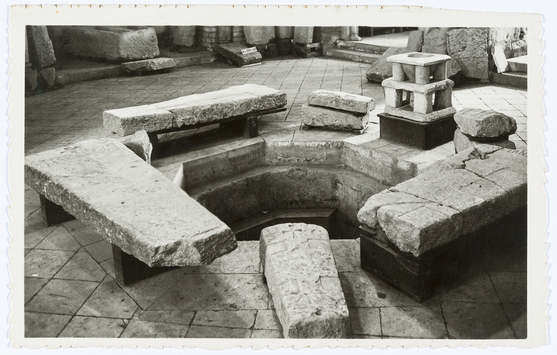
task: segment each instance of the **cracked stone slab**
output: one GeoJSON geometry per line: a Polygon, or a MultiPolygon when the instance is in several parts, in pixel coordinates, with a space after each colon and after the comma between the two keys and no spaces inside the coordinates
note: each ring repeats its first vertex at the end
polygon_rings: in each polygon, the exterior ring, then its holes
{"type": "Polygon", "coordinates": [[[228,253],[236,248],[236,239],[231,229],[158,171],[146,163],[123,144],[114,139],[107,138],[80,142],[69,146],[28,156],[25,163],[25,179],[27,184],[52,202],[61,206],[69,213],[90,227],[101,236],[124,251],[151,266],[180,266],[209,264],[218,257],[228,253]]]}
{"type": "Polygon", "coordinates": [[[485,110],[473,108],[467,108],[458,112],[453,116],[461,132],[472,137],[485,138],[491,138],[511,135],[517,131],[517,124],[515,119],[502,113],[490,110],[485,110]]]}
{"type": "Polygon", "coordinates": [[[332,108],[352,112],[365,114],[371,111],[375,108],[375,101],[373,98],[342,92],[338,92],[323,90],[316,90],[309,95],[308,100],[309,105],[332,108]]]}
{"type": "Polygon", "coordinates": [[[372,230],[382,230],[386,238],[404,252],[419,256],[428,251],[444,245],[476,230],[504,216],[525,205],[527,200],[527,157],[525,152],[487,145],[477,145],[445,160],[415,177],[370,197],[358,213],[358,220],[361,225],[372,230]]]}
{"type": "Polygon", "coordinates": [[[347,306],[338,275],[327,231],[319,226],[302,223],[285,223],[263,229],[261,233],[260,246],[261,261],[278,318],[282,326],[284,338],[347,338],[351,332],[350,320],[347,306]]]}
{"type": "Polygon", "coordinates": [[[126,72],[136,73],[145,72],[150,72],[163,70],[167,69],[171,69],[176,67],[176,63],[173,59],[169,58],[160,57],[158,58],[146,59],[142,60],[122,63],[121,66],[126,72]]]}
{"type": "Polygon", "coordinates": [[[369,113],[365,114],[354,113],[326,108],[307,105],[302,105],[302,123],[305,125],[315,127],[324,127],[333,129],[362,130],[368,125],[370,115],[369,113]]]}

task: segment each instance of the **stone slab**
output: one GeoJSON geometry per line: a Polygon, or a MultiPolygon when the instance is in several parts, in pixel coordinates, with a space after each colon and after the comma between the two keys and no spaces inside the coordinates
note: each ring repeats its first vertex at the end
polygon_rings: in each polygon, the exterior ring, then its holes
{"type": "Polygon", "coordinates": [[[147,164],[116,139],[104,139],[84,141],[63,148],[47,151],[26,157],[25,168],[25,179],[27,184],[49,200],[59,205],[112,244],[150,266],[179,266],[208,264],[218,257],[228,253],[236,248],[236,241],[232,232],[227,226],[154,168],[147,164]]]}
{"type": "Polygon", "coordinates": [[[130,29],[122,27],[97,26],[92,27],[64,26],[62,35],[70,40],[64,43],[64,50],[69,54],[80,57],[97,60],[116,62],[121,62],[153,58],[159,55],[158,42],[155,31],[152,27],[148,27],[137,29],[130,29]]]}
{"type": "Polygon", "coordinates": [[[490,138],[510,135],[516,132],[517,128],[517,124],[515,119],[502,113],[490,110],[485,110],[473,108],[467,108],[456,113],[454,117],[457,124],[461,132],[473,137],[482,137],[490,138]]]}
{"type": "Polygon", "coordinates": [[[179,48],[182,47],[193,47],[195,43],[196,26],[170,26],[170,30],[172,41],[172,45],[179,48]]]}
{"type": "Polygon", "coordinates": [[[237,43],[218,44],[214,49],[216,53],[221,55],[227,59],[231,62],[241,67],[247,65],[258,63],[260,63],[262,59],[262,55],[259,51],[243,54],[242,51],[244,49],[251,48],[244,45],[237,43]]]}
{"type": "Polygon", "coordinates": [[[362,226],[371,230],[382,230],[387,240],[396,246],[400,251],[410,253],[416,257],[454,241],[463,235],[467,235],[501,218],[526,205],[526,154],[519,151],[486,145],[478,145],[449,158],[415,177],[370,197],[364,206],[358,213],[358,219],[362,226]]]}
{"type": "Polygon", "coordinates": [[[488,79],[488,28],[461,28],[459,29],[452,29],[447,32],[447,54],[457,61],[462,69],[462,73],[466,78],[488,79]]]}
{"type": "Polygon", "coordinates": [[[173,128],[173,114],[167,110],[156,107],[152,105],[144,105],[104,111],[103,116],[103,127],[108,130],[121,136],[127,136],[141,130],[152,132],[173,128]]]}
{"type": "Polygon", "coordinates": [[[269,43],[273,39],[275,38],[275,26],[244,26],[244,33],[246,42],[250,45],[260,45],[269,43]]]}
{"type": "Polygon", "coordinates": [[[351,328],[348,310],[338,275],[327,231],[323,227],[301,223],[286,223],[262,229],[260,243],[260,254],[264,272],[278,318],[282,326],[284,338],[345,338],[351,335],[351,328]]]}
{"type": "Polygon", "coordinates": [[[412,82],[406,81],[397,81],[392,78],[388,78],[390,79],[385,79],[382,83],[382,87],[390,88],[398,90],[404,90],[412,92],[416,92],[426,94],[432,93],[436,91],[443,90],[454,87],[454,83],[452,80],[448,79],[433,82],[426,84],[417,84],[412,82]]]}
{"type": "Polygon", "coordinates": [[[132,134],[139,130],[144,130],[148,132],[152,132],[192,125],[216,122],[220,120],[264,110],[279,108],[285,106],[287,102],[285,93],[281,91],[255,84],[247,84],[239,86],[234,86],[226,89],[200,94],[190,95],[167,101],[153,104],[105,111],[103,115],[103,127],[122,136],[132,134]]]}
{"type": "Polygon", "coordinates": [[[302,105],[302,124],[313,127],[324,127],[332,129],[337,129],[360,130],[365,129],[369,121],[369,114],[356,114],[349,112],[307,105],[302,105]]]}
{"type": "Polygon", "coordinates": [[[309,105],[325,107],[357,113],[367,114],[375,108],[375,101],[373,98],[357,95],[341,92],[336,92],[324,90],[316,90],[309,95],[308,100],[309,105]]]}
{"type": "Polygon", "coordinates": [[[453,115],[456,113],[456,109],[453,107],[442,109],[425,114],[414,112],[413,113],[412,106],[408,105],[400,108],[396,108],[389,106],[385,106],[385,113],[396,116],[419,122],[431,122],[445,118],[453,115]]]}
{"type": "Polygon", "coordinates": [[[283,107],[287,104],[286,93],[281,91],[260,85],[252,84],[244,84],[246,85],[235,86],[225,89],[201,94],[197,94],[186,96],[172,100],[154,104],[152,106],[169,111],[174,115],[173,127],[181,127],[186,125],[203,124],[259,111],[283,107]]]}
{"type": "Polygon", "coordinates": [[[159,71],[167,69],[171,69],[176,67],[176,63],[173,59],[169,58],[160,57],[158,58],[147,59],[136,61],[130,62],[126,62],[121,64],[122,68],[127,72],[148,72],[159,71]]]}

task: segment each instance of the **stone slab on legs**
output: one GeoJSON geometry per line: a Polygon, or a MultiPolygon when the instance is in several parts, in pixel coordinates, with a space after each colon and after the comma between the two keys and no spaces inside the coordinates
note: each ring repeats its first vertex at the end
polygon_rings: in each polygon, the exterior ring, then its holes
{"type": "Polygon", "coordinates": [[[67,147],[43,152],[26,157],[25,170],[26,183],[40,194],[95,230],[100,235],[126,253],[132,255],[149,266],[179,266],[208,264],[218,257],[235,250],[236,240],[230,228],[194,200],[157,170],[145,162],[120,142],[113,139],[101,139],[80,142],[67,147]]]}
{"type": "Polygon", "coordinates": [[[285,223],[263,229],[261,233],[260,246],[260,254],[265,277],[271,294],[278,318],[282,326],[284,338],[345,338],[351,335],[351,328],[348,310],[336,268],[327,231],[323,227],[301,223],[285,223]]]}
{"type": "Polygon", "coordinates": [[[307,105],[302,105],[302,123],[307,126],[314,127],[320,127],[333,129],[350,130],[364,130],[369,121],[369,113],[365,114],[355,114],[351,112],[307,105]]]}

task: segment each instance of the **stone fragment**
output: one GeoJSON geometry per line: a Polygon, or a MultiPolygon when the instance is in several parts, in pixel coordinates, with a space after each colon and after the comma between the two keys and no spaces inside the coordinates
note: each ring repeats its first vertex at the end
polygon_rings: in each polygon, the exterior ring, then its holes
{"type": "Polygon", "coordinates": [[[178,47],[193,47],[195,43],[196,26],[170,26],[171,35],[172,41],[172,45],[178,47]]]}
{"type": "Polygon", "coordinates": [[[369,82],[375,82],[380,83],[384,80],[388,78],[392,77],[392,63],[388,62],[387,58],[393,55],[404,53],[408,53],[411,51],[406,48],[393,47],[388,49],[386,52],[373,63],[366,73],[366,77],[369,82]]]}
{"type": "Polygon", "coordinates": [[[351,335],[351,326],[348,310],[336,268],[327,231],[320,226],[301,223],[287,223],[265,228],[261,231],[260,246],[260,255],[265,277],[273,300],[277,316],[282,326],[284,338],[345,338],[351,335]]]}
{"type": "Polygon", "coordinates": [[[517,124],[515,119],[502,113],[490,110],[485,110],[473,108],[467,108],[456,113],[454,118],[461,132],[472,137],[489,138],[507,136],[516,132],[517,124]]]}
{"type": "Polygon", "coordinates": [[[132,135],[129,135],[122,138],[118,139],[121,143],[125,145],[128,149],[132,150],[135,154],[148,163],[151,164],[151,155],[153,148],[146,130],[142,130],[138,131],[132,135]]]}
{"type": "Polygon", "coordinates": [[[156,169],[147,164],[117,140],[108,138],[84,141],[65,147],[25,157],[25,180],[27,184],[49,200],[63,208],[108,241],[150,266],[179,266],[208,264],[218,257],[228,253],[236,248],[236,241],[233,233],[225,224],[194,200],[156,169]]]}
{"type": "Polygon", "coordinates": [[[217,26],[217,43],[227,43],[231,41],[232,35],[232,26],[217,26]]]}
{"type": "Polygon", "coordinates": [[[447,54],[457,61],[462,69],[462,73],[466,78],[488,79],[488,30],[485,28],[461,28],[459,29],[453,29],[447,32],[447,54]]]}
{"type": "Polygon", "coordinates": [[[244,26],[244,33],[246,42],[250,45],[257,45],[268,44],[271,40],[275,38],[275,26],[244,26]]]}
{"type": "Polygon", "coordinates": [[[300,26],[296,26],[294,29],[293,39],[295,43],[304,44],[309,44],[313,43],[313,37],[314,27],[300,26]]]}
{"type": "Polygon", "coordinates": [[[451,28],[440,28],[434,27],[428,29],[424,34],[424,39],[422,48],[422,52],[426,53],[447,54],[447,38],[446,40],[447,33],[451,28]]]}
{"type": "MultiPolygon", "coordinates": [[[[475,145],[481,144],[485,143],[483,142],[476,141],[470,138],[472,137],[466,135],[461,132],[458,127],[455,131],[454,138],[453,142],[455,147],[455,151],[458,153],[467,149],[475,145]]],[[[504,148],[512,149],[516,149],[515,143],[506,139],[495,141],[490,141],[489,144],[497,146],[504,148]]]]}
{"type": "Polygon", "coordinates": [[[422,31],[417,30],[415,31],[411,31],[409,34],[407,45],[406,49],[407,48],[409,52],[421,52],[423,44],[423,42],[424,32],[422,31]]]}
{"type": "Polygon", "coordinates": [[[312,92],[308,98],[308,104],[311,105],[332,108],[357,113],[361,113],[365,114],[371,111],[375,108],[375,101],[373,98],[357,95],[341,92],[336,92],[324,90],[317,90],[312,92]]]}
{"type": "Polygon", "coordinates": [[[154,104],[151,106],[169,111],[174,116],[173,123],[173,127],[181,127],[185,125],[190,125],[203,123],[214,122],[227,118],[243,115],[249,113],[278,108],[285,106],[287,102],[286,93],[281,91],[260,85],[252,84],[243,85],[230,87],[226,89],[200,94],[186,96],[172,100],[154,104]]]}
{"type": "Polygon", "coordinates": [[[496,44],[492,47],[491,51],[493,59],[497,69],[497,72],[500,73],[506,72],[509,68],[508,62],[506,58],[506,56],[502,47],[500,44],[496,44]]]}
{"type": "Polygon", "coordinates": [[[160,58],[146,59],[137,61],[129,62],[122,63],[121,65],[124,70],[129,73],[139,73],[146,72],[161,71],[167,69],[175,68],[176,64],[174,60],[170,58],[158,57],[160,58]]]}
{"type": "Polygon", "coordinates": [[[48,68],[40,69],[39,72],[40,76],[42,79],[45,86],[49,88],[53,87],[55,82],[56,76],[55,68],[51,67],[52,68],[48,68]]]}
{"type": "Polygon", "coordinates": [[[292,28],[291,26],[276,26],[275,28],[275,32],[278,39],[290,39],[293,37],[293,33],[292,28]]]}
{"type": "Polygon", "coordinates": [[[29,56],[30,54],[30,60],[36,70],[52,66],[56,63],[56,59],[52,42],[51,41],[46,26],[28,26],[27,29],[29,56]]]}
{"type": "Polygon", "coordinates": [[[33,91],[37,88],[38,84],[38,71],[34,69],[32,69],[31,65],[25,67],[25,83],[26,91],[33,91]]]}
{"type": "Polygon", "coordinates": [[[136,29],[131,29],[120,27],[98,26],[94,27],[66,26],[63,30],[63,37],[72,39],[64,43],[65,51],[72,55],[90,59],[116,62],[120,62],[153,58],[159,55],[158,40],[154,29],[149,27],[136,29]]]}
{"type": "Polygon", "coordinates": [[[143,130],[150,132],[155,132],[173,127],[173,114],[167,110],[158,108],[152,105],[145,105],[104,111],[103,116],[103,127],[108,130],[121,136],[125,136],[133,134],[138,131],[143,130]]]}
{"type": "Polygon", "coordinates": [[[302,105],[302,123],[305,125],[315,127],[324,127],[332,129],[338,129],[361,130],[365,128],[369,121],[369,114],[355,114],[353,113],[340,111],[332,109],[306,105],[302,105]]]}
{"type": "Polygon", "coordinates": [[[228,43],[226,44],[220,44],[215,47],[214,50],[216,53],[221,55],[240,67],[251,64],[260,63],[262,59],[262,55],[259,51],[255,51],[250,53],[243,54],[241,50],[251,48],[244,45],[237,43],[228,43]]]}

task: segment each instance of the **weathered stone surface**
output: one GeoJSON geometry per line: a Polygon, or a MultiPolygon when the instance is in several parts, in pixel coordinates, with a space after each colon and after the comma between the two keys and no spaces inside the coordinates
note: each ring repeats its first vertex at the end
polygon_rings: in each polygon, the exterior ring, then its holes
{"type": "MultiPolygon", "coordinates": [[[[454,138],[453,142],[455,147],[455,151],[458,153],[467,149],[475,145],[482,144],[482,142],[474,141],[468,136],[462,133],[458,127],[455,131],[454,138]]],[[[504,148],[512,149],[516,149],[515,143],[506,139],[498,141],[493,141],[489,142],[489,144],[497,146],[504,148]]]]}
{"type": "Polygon", "coordinates": [[[373,230],[379,228],[384,232],[386,238],[403,252],[408,252],[417,256],[462,237],[488,224],[526,204],[527,176],[526,166],[527,160],[524,152],[486,145],[479,145],[470,148],[442,162],[436,167],[427,170],[415,177],[370,197],[358,214],[358,220],[364,226],[373,230]]]}
{"type": "Polygon", "coordinates": [[[217,43],[227,43],[231,41],[232,35],[232,26],[217,26],[217,43]]]}
{"type": "Polygon", "coordinates": [[[277,38],[282,39],[291,39],[293,36],[292,26],[276,26],[275,29],[275,31],[277,38]]]}
{"type": "Polygon", "coordinates": [[[452,80],[448,79],[437,81],[427,84],[418,84],[407,81],[397,81],[392,78],[388,78],[390,79],[386,79],[382,82],[382,86],[386,88],[390,88],[398,90],[404,90],[415,93],[420,93],[427,94],[442,90],[450,89],[455,86],[452,80]]]}
{"type": "Polygon", "coordinates": [[[369,114],[355,114],[348,112],[340,111],[332,109],[306,105],[302,105],[302,122],[304,125],[318,127],[325,127],[333,129],[343,129],[360,130],[365,128],[369,121],[369,114]]]}
{"type": "Polygon", "coordinates": [[[136,61],[130,62],[126,62],[121,64],[122,68],[127,72],[147,72],[156,71],[174,68],[177,66],[174,60],[170,58],[158,57],[160,58],[147,59],[136,61]]]}
{"type": "Polygon", "coordinates": [[[216,53],[222,55],[233,63],[241,67],[242,66],[256,63],[260,63],[262,59],[261,53],[257,51],[250,53],[242,54],[242,49],[250,48],[246,46],[238,43],[229,43],[225,44],[220,44],[215,47],[214,50],[216,53]]]}
{"type": "Polygon", "coordinates": [[[48,199],[64,209],[113,244],[151,266],[178,266],[207,264],[236,248],[236,241],[232,232],[227,226],[154,168],[144,162],[121,143],[113,139],[99,139],[80,142],[70,146],[41,153],[26,157],[25,170],[26,183],[48,199]]]}
{"type": "Polygon", "coordinates": [[[45,86],[46,87],[53,87],[56,79],[56,73],[55,68],[51,67],[52,68],[48,68],[40,69],[39,72],[40,76],[42,79],[45,86]]]}
{"type": "Polygon", "coordinates": [[[223,119],[258,111],[283,107],[287,102],[285,93],[268,87],[254,84],[246,84],[217,91],[186,96],[172,100],[154,104],[104,111],[103,116],[103,127],[122,136],[132,134],[142,129],[148,132],[152,132],[189,125],[216,122],[223,119]]]}
{"type": "Polygon", "coordinates": [[[426,53],[447,54],[447,41],[446,36],[450,28],[441,28],[433,27],[424,32],[424,40],[422,48],[422,52],[426,53]]]}
{"type": "Polygon", "coordinates": [[[424,31],[415,30],[417,31],[411,31],[409,34],[407,45],[407,49],[411,52],[421,52],[423,44],[424,35],[424,31]]]}
{"type": "Polygon", "coordinates": [[[271,294],[277,315],[283,329],[284,338],[347,338],[351,333],[351,328],[348,310],[336,268],[327,231],[319,226],[301,223],[289,224],[276,225],[262,230],[260,242],[260,256],[268,286],[271,294]]]}
{"type": "Polygon", "coordinates": [[[473,137],[487,137],[489,138],[509,135],[515,133],[517,128],[517,124],[515,119],[502,113],[500,113],[495,111],[472,108],[467,108],[456,113],[454,118],[461,132],[473,137]]]}
{"type": "Polygon", "coordinates": [[[287,104],[286,94],[278,90],[260,85],[252,84],[244,84],[246,85],[235,86],[225,89],[206,93],[186,96],[172,100],[154,104],[152,106],[169,111],[174,115],[173,127],[218,121],[219,120],[258,111],[283,107],[287,104]]]}
{"type": "Polygon", "coordinates": [[[75,56],[87,58],[95,60],[116,61],[120,62],[153,58],[159,55],[158,42],[154,28],[143,28],[135,30],[119,27],[100,26],[94,27],[86,27],[68,26],[63,28],[63,36],[71,39],[64,43],[64,47],[67,52],[75,56]]]}
{"type": "Polygon", "coordinates": [[[411,52],[406,48],[393,47],[388,49],[383,55],[374,62],[370,68],[366,73],[366,77],[369,82],[375,82],[380,83],[384,80],[392,76],[392,63],[388,62],[387,58],[393,55],[411,52]]]}
{"type": "Polygon", "coordinates": [[[293,39],[295,43],[304,44],[308,44],[313,43],[313,41],[314,27],[301,26],[297,26],[294,28],[293,39]]]}
{"type": "Polygon", "coordinates": [[[129,135],[119,139],[117,139],[129,149],[133,151],[135,154],[148,163],[151,164],[151,154],[153,148],[148,135],[146,131],[142,130],[132,135],[129,135]]]}
{"type": "Polygon", "coordinates": [[[447,54],[457,61],[462,69],[462,74],[467,78],[488,79],[488,30],[485,28],[462,28],[460,29],[453,29],[447,32],[447,54]]]}
{"type": "Polygon", "coordinates": [[[138,131],[143,130],[150,132],[173,128],[173,114],[167,110],[158,108],[152,105],[139,106],[110,110],[104,111],[103,116],[103,126],[104,128],[121,136],[125,136],[133,134],[138,131]]]}
{"type": "Polygon", "coordinates": [[[268,44],[271,40],[275,38],[275,26],[244,26],[244,33],[246,42],[251,45],[257,45],[268,44]]]}
{"type": "Polygon", "coordinates": [[[180,47],[193,47],[195,43],[196,26],[171,26],[170,28],[172,40],[172,45],[180,47]]]}
{"type": "Polygon", "coordinates": [[[30,60],[36,70],[37,69],[45,68],[53,65],[56,63],[56,59],[52,43],[49,36],[46,26],[28,26],[27,29],[29,56],[30,54],[30,60]]]}
{"type": "Polygon", "coordinates": [[[375,101],[373,98],[357,95],[342,92],[322,90],[316,90],[309,95],[308,100],[309,105],[325,107],[337,109],[357,113],[361,113],[365,114],[371,111],[375,108],[375,101]]]}

